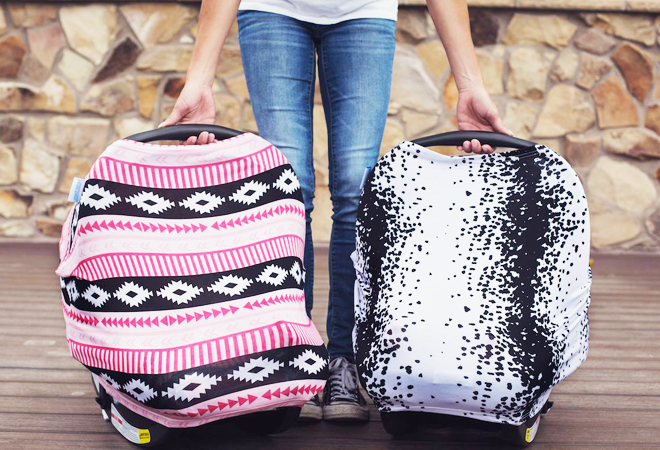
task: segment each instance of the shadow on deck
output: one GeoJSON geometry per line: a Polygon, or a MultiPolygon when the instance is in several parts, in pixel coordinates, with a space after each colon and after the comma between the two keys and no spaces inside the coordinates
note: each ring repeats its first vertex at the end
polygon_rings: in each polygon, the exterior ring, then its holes
{"type": "MultiPolygon", "coordinates": [[[[591,311],[591,346],[587,362],[573,375],[553,391],[554,408],[543,420],[533,448],[546,449],[660,448],[660,293],[660,255],[596,255],[591,311]]],[[[111,449],[134,448],[102,420],[94,395],[88,372],[70,357],[66,346],[57,279],[53,272],[57,259],[55,246],[50,244],[4,244],[0,245],[0,420],[0,449],[111,449]]],[[[219,449],[351,449],[486,449],[511,448],[486,433],[466,430],[424,430],[405,440],[392,440],[382,429],[377,411],[372,406],[372,421],[367,425],[301,424],[278,436],[255,437],[235,430],[220,422],[187,432],[169,448],[219,449]]],[[[315,323],[324,335],[328,282],[326,249],[318,248],[315,278],[315,323]]]]}

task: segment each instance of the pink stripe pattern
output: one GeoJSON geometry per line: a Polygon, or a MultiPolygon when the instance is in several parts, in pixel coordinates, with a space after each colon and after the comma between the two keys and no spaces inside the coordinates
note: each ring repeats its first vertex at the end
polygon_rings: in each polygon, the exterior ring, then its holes
{"type": "Polygon", "coordinates": [[[107,156],[101,156],[93,166],[87,178],[104,180],[141,187],[171,189],[196,188],[218,185],[251,177],[260,173],[288,163],[284,155],[271,144],[264,148],[243,158],[209,164],[181,167],[165,167],[127,162],[107,156]]]}
{"type": "Polygon", "coordinates": [[[138,374],[161,374],[180,371],[257,352],[300,345],[323,345],[323,340],[309,318],[306,325],[281,322],[247,331],[179,347],[164,349],[125,349],[111,348],[80,343],[72,339],[66,339],[72,356],[87,366],[108,370],[138,374]],[[191,358],[185,357],[178,358],[177,355],[192,354],[199,351],[201,364],[195,364],[191,358]],[[146,355],[153,356],[161,362],[155,367],[147,368],[146,355]],[[205,345],[214,348],[218,357],[209,356],[204,350],[205,345]]]}
{"type": "Polygon", "coordinates": [[[304,251],[304,241],[300,236],[286,235],[276,237],[249,245],[220,251],[189,254],[111,253],[90,257],[80,262],[72,272],[73,276],[92,281],[108,278],[119,277],[133,277],[168,276],[175,277],[206,274],[234,270],[288,256],[296,256],[302,259],[304,251]],[[156,268],[160,268],[157,273],[156,268]]]}

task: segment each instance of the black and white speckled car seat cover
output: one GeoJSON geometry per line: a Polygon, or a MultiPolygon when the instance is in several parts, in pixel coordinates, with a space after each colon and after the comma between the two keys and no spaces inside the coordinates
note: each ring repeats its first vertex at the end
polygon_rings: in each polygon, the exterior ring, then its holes
{"type": "Polygon", "coordinates": [[[406,140],[382,157],[368,177],[363,188],[358,215],[356,249],[352,257],[356,269],[354,346],[362,385],[381,411],[417,411],[466,416],[481,420],[518,425],[537,413],[546,401],[553,386],[574,371],[586,359],[589,333],[587,312],[590,300],[591,274],[588,261],[590,243],[587,201],[579,179],[564,158],[542,144],[511,152],[471,156],[444,156],[406,140]]]}

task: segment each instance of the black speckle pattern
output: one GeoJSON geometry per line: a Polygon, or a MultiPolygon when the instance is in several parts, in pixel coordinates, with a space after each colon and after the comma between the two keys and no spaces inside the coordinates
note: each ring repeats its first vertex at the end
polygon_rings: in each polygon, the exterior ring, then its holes
{"type": "Polygon", "coordinates": [[[385,411],[421,411],[465,416],[487,421],[520,424],[538,412],[547,399],[553,386],[574,371],[587,358],[589,329],[587,313],[590,301],[591,274],[588,263],[590,242],[587,200],[577,175],[560,155],[541,144],[512,152],[473,156],[444,156],[410,142],[403,142],[381,158],[363,186],[357,224],[356,250],[352,256],[356,271],[354,343],[361,383],[379,408],[385,411]]]}

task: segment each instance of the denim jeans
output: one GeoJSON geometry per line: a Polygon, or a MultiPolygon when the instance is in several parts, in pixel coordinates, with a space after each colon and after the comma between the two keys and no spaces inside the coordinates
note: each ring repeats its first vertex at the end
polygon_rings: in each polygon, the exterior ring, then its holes
{"type": "Polygon", "coordinates": [[[329,302],[327,322],[328,348],[331,358],[342,356],[353,359],[352,334],[354,323],[353,293],[355,274],[350,255],[355,248],[355,226],[361,183],[365,168],[375,166],[387,116],[395,42],[394,37],[395,21],[384,19],[353,19],[330,25],[319,25],[272,13],[241,9],[238,13],[239,41],[246,80],[253,110],[260,135],[280,149],[289,160],[301,184],[307,222],[304,258],[306,310],[310,316],[313,302],[313,248],[311,228],[315,181],[313,162],[313,121],[314,89],[317,54],[320,85],[328,133],[329,187],[333,207],[331,239],[329,249],[329,302]]]}

